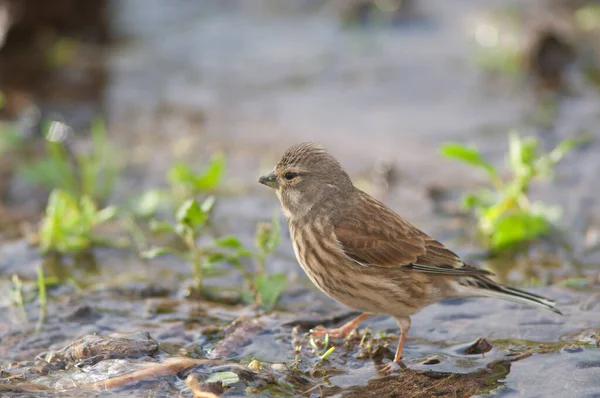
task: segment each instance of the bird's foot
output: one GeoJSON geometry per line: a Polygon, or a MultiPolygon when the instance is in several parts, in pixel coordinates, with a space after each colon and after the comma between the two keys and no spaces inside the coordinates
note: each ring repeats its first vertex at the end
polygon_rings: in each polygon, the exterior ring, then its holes
{"type": "Polygon", "coordinates": [[[329,329],[319,326],[311,330],[310,332],[312,336],[321,336],[328,335],[332,338],[338,338],[347,336],[353,329],[357,327],[360,322],[372,314],[367,313],[363,313],[345,324],[337,328],[329,329]]]}
{"type": "Polygon", "coordinates": [[[352,325],[348,326],[348,323],[338,328],[334,328],[330,329],[322,327],[323,326],[318,326],[310,331],[312,336],[323,336],[328,335],[332,338],[339,338],[347,336],[354,328],[356,326],[352,325]]]}
{"type": "Polygon", "coordinates": [[[376,368],[376,371],[377,375],[384,376],[388,376],[392,374],[392,373],[396,373],[399,372],[404,369],[407,369],[407,367],[401,360],[397,362],[396,361],[390,362],[386,364],[381,365],[376,368]]]}

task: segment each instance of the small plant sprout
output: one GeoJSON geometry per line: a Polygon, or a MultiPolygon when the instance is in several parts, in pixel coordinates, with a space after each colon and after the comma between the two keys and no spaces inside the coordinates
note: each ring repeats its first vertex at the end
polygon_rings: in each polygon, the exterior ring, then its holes
{"type": "Polygon", "coordinates": [[[270,223],[266,223],[262,222],[257,224],[255,236],[255,253],[245,248],[237,237],[231,236],[217,240],[215,244],[231,252],[223,258],[233,265],[242,273],[248,289],[242,293],[243,299],[248,303],[255,303],[267,311],[271,311],[277,302],[286,284],[286,275],[281,273],[271,274],[267,273],[265,265],[267,257],[273,253],[279,244],[280,236],[280,225],[279,220],[275,215],[270,223]],[[258,263],[254,272],[248,270],[240,260],[245,257],[253,257],[258,263]]]}
{"type": "Polygon", "coordinates": [[[322,343],[323,348],[321,350],[318,344],[312,335],[309,338],[309,343],[313,349],[313,353],[319,357],[319,362],[324,360],[328,358],[335,350],[334,346],[329,347],[330,342],[330,338],[329,334],[326,334],[322,343]]]}
{"type": "Polygon", "coordinates": [[[169,188],[164,190],[158,189],[150,189],[131,199],[126,207],[137,217],[143,219],[148,219],[155,216],[156,213],[175,204],[174,208],[187,198],[193,197],[212,192],[216,189],[221,182],[225,169],[226,161],[224,155],[218,154],[213,157],[211,161],[203,171],[199,172],[194,172],[189,166],[184,163],[178,163],[172,166],[168,171],[166,177],[169,184],[169,188]]]}
{"type": "Polygon", "coordinates": [[[332,346],[324,353],[320,356],[320,360],[322,361],[327,359],[335,350],[335,348],[336,347],[332,346]]]}
{"type": "Polygon", "coordinates": [[[13,304],[18,308],[20,321],[23,323],[26,323],[28,319],[27,314],[25,308],[25,302],[23,296],[23,284],[21,280],[17,274],[12,274],[12,286],[10,292],[13,304]]]}
{"type": "Polygon", "coordinates": [[[248,289],[242,293],[243,299],[248,303],[255,303],[267,311],[271,311],[277,302],[286,284],[286,275],[281,273],[271,274],[267,273],[265,265],[267,257],[273,253],[279,244],[280,236],[280,225],[279,220],[275,215],[270,223],[262,222],[257,224],[255,236],[255,252],[246,249],[238,238],[234,236],[229,236],[216,240],[214,243],[228,252],[222,258],[227,262],[235,266],[243,276],[248,289]],[[240,259],[252,257],[256,260],[257,264],[256,268],[254,272],[248,270],[244,265],[240,259]]]}
{"type": "Polygon", "coordinates": [[[39,332],[47,316],[47,304],[46,281],[43,268],[43,264],[39,264],[37,271],[37,277],[38,299],[40,307],[40,313],[36,327],[36,331],[39,332]]]}
{"type": "Polygon", "coordinates": [[[47,307],[48,302],[47,295],[47,286],[58,283],[57,277],[46,277],[43,270],[44,264],[39,264],[37,268],[37,277],[36,281],[27,281],[23,282],[17,274],[12,274],[12,285],[9,291],[12,303],[16,308],[18,312],[17,316],[20,323],[24,325],[29,325],[29,318],[25,306],[37,300],[39,307],[39,313],[37,322],[35,328],[35,333],[39,332],[47,317],[48,312],[47,307]]]}
{"type": "Polygon", "coordinates": [[[266,310],[272,310],[285,286],[286,278],[284,274],[267,275],[265,269],[265,260],[275,249],[279,240],[279,233],[280,229],[278,219],[274,218],[271,224],[259,225],[256,238],[257,246],[257,253],[247,250],[239,239],[232,235],[216,239],[209,245],[198,247],[196,241],[199,236],[205,232],[205,228],[215,201],[214,197],[209,197],[201,204],[192,199],[185,202],[176,213],[176,225],[163,221],[151,220],[150,227],[154,232],[164,232],[177,234],[185,245],[185,250],[177,250],[170,247],[153,247],[141,253],[143,258],[153,258],[166,254],[174,254],[184,259],[192,264],[196,289],[201,292],[203,282],[206,277],[219,275],[223,273],[215,265],[219,263],[227,263],[233,265],[242,275],[248,287],[247,291],[242,292],[242,297],[248,302],[255,302],[266,310]],[[243,258],[256,258],[258,263],[257,272],[250,272],[242,262],[243,258]]]}
{"type": "Polygon", "coordinates": [[[105,239],[97,235],[94,230],[98,226],[112,219],[117,213],[117,207],[111,206],[100,210],[89,195],[83,195],[78,200],[65,191],[56,188],[50,195],[39,233],[40,248],[43,253],[54,252],[64,254],[74,254],[87,251],[94,245],[98,244],[111,245],[116,245],[116,242],[105,239]]]}
{"type": "Polygon", "coordinates": [[[534,137],[521,138],[515,131],[509,134],[509,150],[506,161],[512,175],[507,179],[502,179],[497,169],[483,157],[481,153],[475,148],[454,143],[444,145],[441,150],[445,156],[462,162],[482,170],[487,174],[491,188],[472,193],[468,193],[463,196],[463,207],[474,211],[478,221],[477,227],[487,247],[493,250],[507,249],[543,236],[550,231],[553,223],[560,217],[561,209],[556,206],[549,206],[539,202],[532,202],[528,195],[532,183],[544,177],[548,178],[554,176],[554,167],[568,152],[581,143],[581,139],[570,139],[562,142],[549,153],[541,153],[539,141],[534,137]]]}
{"type": "Polygon", "coordinates": [[[255,257],[257,261],[257,271],[248,279],[253,296],[253,301],[267,311],[271,310],[277,302],[286,285],[286,275],[281,273],[272,274],[268,274],[265,266],[266,258],[274,252],[278,245],[280,240],[280,231],[281,229],[279,219],[275,214],[270,223],[258,223],[256,228],[255,239],[256,252],[255,257]]]}
{"type": "Polygon", "coordinates": [[[142,258],[150,259],[167,254],[174,254],[184,259],[192,264],[195,284],[196,289],[202,293],[202,286],[205,278],[211,276],[218,274],[214,264],[223,260],[223,255],[219,252],[215,250],[215,246],[205,247],[198,247],[196,240],[198,236],[203,233],[207,223],[213,206],[215,202],[215,198],[211,196],[206,199],[200,205],[196,200],[192,199],[185,201],[176,212],[176,221],[175,225],[162,221],[152,220],[149,227],[155,232],[163,232],[174,233],[181,239],[185,246],[185,250],[178,250],[168,247],[153,247],[141,253],[142,258]]]}
{"type": "Polygon", "coordinates": [[[270,223],[262,222],[258,223],[257,226],[255,235],[256,257],[258,261],[258,274],[265,274],[265,259],[274,252],[280,242],[281,226],[278,218],[275,214],[270,223]]]}
{"type": "Polygon", "coordinates": [[[166,175],[171,188],[174,198],[178,199],[194,196],[208,192],[214,191],[221,181],[224,173],[226,164],[225,160],[225,156],[221,154],[217,154],[212,159],[206,168],[200,172],[194,172],[189,166],[184,163],[178,163],[172,166],[166,175]]]}

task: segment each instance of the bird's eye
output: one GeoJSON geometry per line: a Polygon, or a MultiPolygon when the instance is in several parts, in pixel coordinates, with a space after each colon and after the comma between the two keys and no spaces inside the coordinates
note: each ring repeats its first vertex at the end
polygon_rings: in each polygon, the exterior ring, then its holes
{"type": "Polygon", "coordinates": [[[289,181],[292,180],[298,176],[298,174],[293,172],[286,172],[283,177],[287,180],[289,181]]]}

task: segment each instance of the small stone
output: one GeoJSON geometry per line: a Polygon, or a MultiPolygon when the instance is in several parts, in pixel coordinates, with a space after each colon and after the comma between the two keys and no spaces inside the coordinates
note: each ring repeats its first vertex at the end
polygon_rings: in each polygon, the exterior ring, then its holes
{"type": "Polygon", "coordinates": [[[567,345],[561,349],[561,352],[570,353],[575,353],[583,351],[582,347],[575,345],[567,345]]]}
{"type": "Polygon", "coordinates": [[[425,358],[427,359],[421,364],[426,365],[433,365],[441,363],[441,362],[440,358],[436,356],[432,356],[432,357],[425,358]]]}
{"type": "Polygon", "coordinates": [[[483,338],[479,338],[473,343],[464,349],[464,354],[469,355],[483,354],[488,352],[492,350],[493,346],[485,339],[483,338]]]}
{"type": "Polygon", "coordinates": [[[256,371],[256,372],[260,370],[260,364],[257,360],[253,360],[248,364],[248,368],[249,368],[254,371],[256,371]]]}
{"type": "Polygon", "coordinates": [[[275,363],[271,365],[271,369],[275,371],[282,372],[286,372],[287,370],[287,368],[285,364],[279,363],[275,363]]]}

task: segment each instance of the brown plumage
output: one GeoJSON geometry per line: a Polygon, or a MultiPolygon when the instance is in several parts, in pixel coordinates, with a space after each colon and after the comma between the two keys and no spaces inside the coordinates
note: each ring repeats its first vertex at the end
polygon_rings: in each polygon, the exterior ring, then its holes
{"type": "Polygon", "coordinates": [[[336,338],[348,333],[370,314],[384,314],[394,316],[400,325],[401,335],[394,362],[400,362],[405,338],[410,327],[410,316],[426,306],[445,299],[460,297],[495,297],[546,308],[560,314],[552,301],[540,296],[499,284],[488,278],[490,272],[464,263],[458,256],[443,245],[403,219],[385,205],[355,187],[339,163],[320,146],[313,143],[301,143],[288,149],[272,171],[258,179],[261,183],[276,189],[289,227],[296,257],[309,278],[327,295],[346,306],[365,313],[346,324],[334,330],[316,329],[313,334],[329,334],[336,338]]]}

